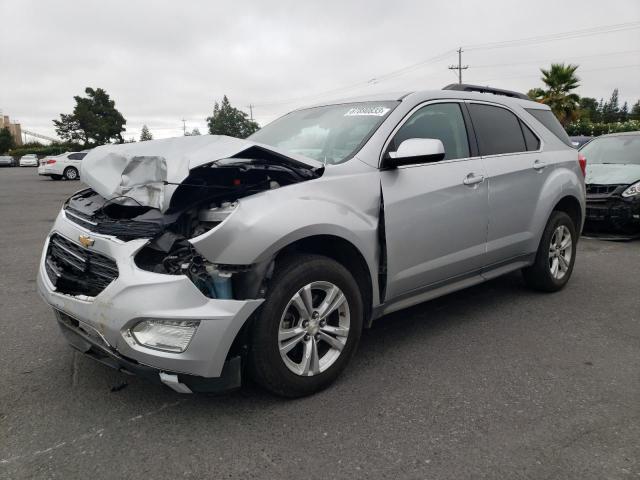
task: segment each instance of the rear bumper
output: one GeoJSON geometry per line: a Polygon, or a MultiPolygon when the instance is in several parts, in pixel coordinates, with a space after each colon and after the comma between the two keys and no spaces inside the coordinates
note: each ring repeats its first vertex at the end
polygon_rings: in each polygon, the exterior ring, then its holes
{"type": "Polygon", "coordinates": [[[47,176],[58,175],[63,175],[54,168],[47,165],[41,165],[38,167],[38,171],[39,175],[47,176]]]}
{"type": "Polygon", "coordinates": [[[625,198],[618,196],[612,196],[605,199],[591,199],[587,196],[586,221],[586,225],[587,229],[603,230],[626,231],[640,229],[640,198],[635,197],[625,198]]]}

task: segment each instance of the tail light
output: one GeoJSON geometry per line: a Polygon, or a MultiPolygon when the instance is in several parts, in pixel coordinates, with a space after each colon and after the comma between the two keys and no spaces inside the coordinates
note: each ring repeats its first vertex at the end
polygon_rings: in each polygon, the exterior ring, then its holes
{"type": "Polygon", "coordinates": [[[56,162],[56,160],[52,159],[50,159],[46,161],[47,166],[48,165],[55,164],[56,162]]]}
{"type": "Polygon", "coordinates": [[[578,154],[578,160],[583,176],[586,176],[586,172],[587,160],[585,156],[583,154],[579,153],[578,154]]]}

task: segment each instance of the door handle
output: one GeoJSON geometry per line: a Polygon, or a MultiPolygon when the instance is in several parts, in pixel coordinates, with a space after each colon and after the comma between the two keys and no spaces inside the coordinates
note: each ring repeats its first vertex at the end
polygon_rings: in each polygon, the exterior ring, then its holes
{"type": "Polygon", "coordinates": [[[540,171],[546,167],[547,165],[546,163],[539,160],[535,160],[533,167],[534,169],[540,171]]]}
{"type": "Polygon", "coordinates": [[[482,175],[477,175],[477,176],[473,173],[469,173],[465,178],[463,181],[463,184],[468,186],[472,186],[483,182],[485,177],[482,175]]]}

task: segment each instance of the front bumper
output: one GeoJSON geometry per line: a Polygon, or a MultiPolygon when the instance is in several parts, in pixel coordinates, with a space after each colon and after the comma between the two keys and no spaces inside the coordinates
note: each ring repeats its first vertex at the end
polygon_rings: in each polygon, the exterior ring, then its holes
{"type": "Polygon", "coordinates": [[[181,393],[204,392],[219,392],[241,387],[241,358],[237,355],[226,362],[219,377],[208,378],[179,373],[167,372],[139,363],[134,360],[125,358],[112,349],[108,348],[100,337],[92,332],[91,328],[56,310],[56,317],[61,330],[69,344],[74,348],[89,357],[101,363],[124,373],[140,376],[153,383],[164,384],[181,393]]]}
{"type": "Polygon", "coordinates": [[[586,213],[586,222],[588,229],[621,231],[626,232],[631,230],[640,229],[640,198],[636,197],[625,198],[617,195],[613,195],[605,198],[594,196],[587,196],[586,213]]]}
{"type": "Polygon", "coordinates": [[[129,371],[148,370],[172,375],[200,377],[204,379],[221,378],[227,362],[227,355],[236,336],[246,321],[264,300],[224,300],[205,297],[186,276],[158,274],[142,270],[135,265],[134,256],[148,241],[142,239],[125,242],[110,236],[95,234],[69,221],[62,210],[51,231],[77,243],[79,235],[90,235],[94,242],[91,250],[110,257],[117,263],[119,276],[95,297],[74,296],[58,292],[46,273],[45,262],[49,239],[45,242],[37,279],[38,290],[43,299],[57,311],[67,316],[86,328],[82,331],[95,333],[91,349],[81,343],[88,353],[97,349],[119,368],[129,371]],[[187,349],[181,353],[164,352],[136,344],[126,332],[143,318],[153,318],[179,320],[200,320],[200,324],[187,349]]]}

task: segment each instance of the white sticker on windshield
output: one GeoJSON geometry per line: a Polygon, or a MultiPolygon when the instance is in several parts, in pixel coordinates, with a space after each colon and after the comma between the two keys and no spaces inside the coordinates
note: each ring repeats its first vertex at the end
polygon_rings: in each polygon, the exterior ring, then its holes
{"type": "Polygon", "coordinates": [[[391,109],[386,107],[380,106],[363,106],[361,107],[356,107],[352,108],[345,113],[344,116],[383,116],[391,109]]]}

